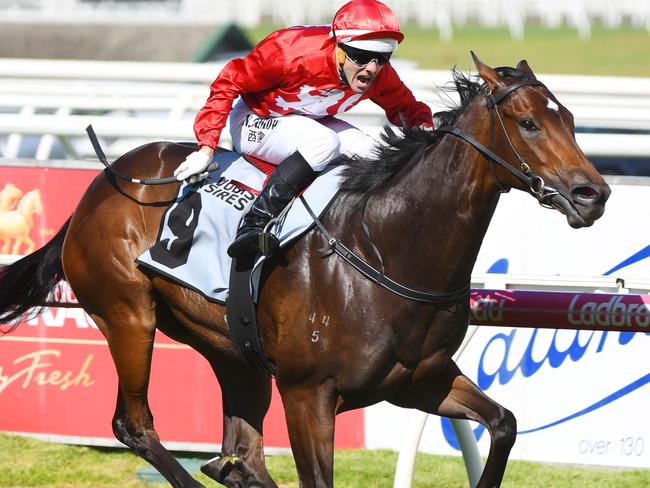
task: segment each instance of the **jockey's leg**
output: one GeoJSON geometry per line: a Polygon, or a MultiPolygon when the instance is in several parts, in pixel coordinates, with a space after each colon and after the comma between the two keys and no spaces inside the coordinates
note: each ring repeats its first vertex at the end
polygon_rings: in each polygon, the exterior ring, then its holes
{"type": "Polygon", "coordinates": [[[334,117],[327,117],[318,122],[335,132],[339,139],[341,155],[348,157],[359,156],[365,158],[372,157],[379,144],[379,141],[348,122],[334,117]]]}
{"type": "Polygon", "coordinates": [[[340,155],[340,146],[339,139],[335,132],[311,118],[295,115],[273,118],[262,118],[245,109],[245,117],[237,117],[237,113],[242,114],[239,109],[231,119],[233,143],[237,151],[255,156],[278,166],[244,218],[235,240],[228,249],[228,254],[233,257],[240,257],[260,252],[273,253],[279,242],[272,236],[263,232],[265,227],[271,219],[277,216],[296,195],[312,182],[318,172],[340,155]]]}
{"type": "Polygon", "coordinates": [[[264,229],[270,220],[280,214],[282,211],[299,192],[312,182],[316,174],[300,152],[296,151],[282,162],[272,174],[264,187],[244,217],[235,240],[229,247],[227,251],[231,257],[240,257],[256,253],[260,251],[271,255],[277,249],[279,242],[275,236],[269,233],[264,234],[264,229]],[[262,244],[261,239],[266,240],[262,244]]]}

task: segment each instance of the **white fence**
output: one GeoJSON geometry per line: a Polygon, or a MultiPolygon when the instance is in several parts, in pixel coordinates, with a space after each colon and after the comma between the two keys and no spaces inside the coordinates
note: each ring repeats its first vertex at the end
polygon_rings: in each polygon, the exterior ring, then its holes
{"type": "MultiPolygon", "coordinates": [[[[93,22],[146,23],[156,22],[216,24],[231,22],[252,27],[264,21],[270,21],[280,25],[317,24],[330,22],[333,14],[346,0],[247,0],[245,9],[239,3],[223,0],[138,0],[118,3],[114,0],[0,0],[0,10],[5,21],[85,23],[93,22]]],[[[534,22],[553,28],[563,24],[577,28],[580,37],[588,37],[594,24],[616,27],[624,23],[644,27],[650,31],[650,3],[644,0],[385,0],[395,11],[403,23],[412,22],[427,27],[436,26],[442,39],[452,38],[454,26],[476,23],[489,27],[506,26],[514,39],[523,37],[526,24],[534,22]]]]}
{"type": "MultiPolygon", "coordinates": [[[[162,139],[194,141],[192,126],[194,115],[208,96],[208,87],[221,68],[220,64],[146,63],[120,62],[64,61],[0,59],[0,155],[7,157],[35,157],[41,161],[54,157],[51,150],[57,143],[69,158],[94,158],[94,153],[85,136],[85,127],[91,122],[104,142],[108,157],[115,157],[143,142],[162,139]],[[32,149],[26,148],[25,136],[37,136],[38,141],[31,140],[32,149]]],[[[552,75],[538,75],[573,113],[578,128],[619,131],[623,128],[642,133],[579,133],[576,138],[588,156],[650,156],[650,79],[613,77],[595,77],[552,75]]],[[[397,68],[405,82],[414,92],[416,97],[430,104],[434,110],[444,110],[450,96],[438,89],[452,79],[449,71],[414,70],[397,64],[397,68]]],[[[377,134],[386,121],[380,108],[370,102],[363,102],[345,115],[347,119],[370,133],[377,134]]],[[[221,142],[228,145],[227,130],[221,142]]]]}

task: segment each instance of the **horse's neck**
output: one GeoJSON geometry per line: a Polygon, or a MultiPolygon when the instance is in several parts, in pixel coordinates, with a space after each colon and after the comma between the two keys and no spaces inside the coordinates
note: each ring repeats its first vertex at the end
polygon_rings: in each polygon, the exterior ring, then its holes
{"type": "MultiPolygon", "coordinates": [[[[417,275],[422,287],[451,288],[463,286],[469,279],[483,239],[498,201],[498,192],[487,162],[478,152],[466,143],[448,134],[436,146],[429,148],[419,162],[411,162],[409,168],[395,180],[394,185],[388,186],[368,201],[368,221],[372,220],[371,230],[385,259],[387,273],[410,284],[417,275]]],[[[457,125],[461,130],[469,132],[469,116],[460,119],[457,125]]]]}

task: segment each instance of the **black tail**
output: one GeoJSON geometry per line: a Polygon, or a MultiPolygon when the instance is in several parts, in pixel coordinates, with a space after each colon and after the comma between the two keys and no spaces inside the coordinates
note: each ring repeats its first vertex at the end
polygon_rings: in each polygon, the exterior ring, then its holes
{"type": "Polygon", "coordinates": [[[9,325],[0,329],[0,335],[12,331],[25,316],[32,311],[37,315],[37,310],[43,306],[44,301],[49,293],[64,276],[61,258],[62,249],[64,240],[70,220],[69,218],[53,239],[43,247],[8,266],[0,270],[0,324],[9,325]]]}

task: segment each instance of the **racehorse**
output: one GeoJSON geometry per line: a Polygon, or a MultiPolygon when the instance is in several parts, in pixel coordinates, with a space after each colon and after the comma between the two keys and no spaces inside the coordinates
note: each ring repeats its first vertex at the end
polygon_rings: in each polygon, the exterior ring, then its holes
{"type": "MultiPolygon", "coordinates": [[[[436,116],[440,128],[434,132],[405,129],[401,137],[389,130],[375,157],[350,160],[340,192],[321,219],[323,227],[384,276],[416,294],[403,296],[371,280],[328,249],[328,241],[317,227],[270,259],[263,271],[257,313],[266,355],[275,367],[301,487],[332,487],[335,414],[383,401],[448,417],[471,419],[485,425],[492,439],[479,487],[500,486],[516,433],[514,414],[487,397],[451,359],[465,335],[469,318],[468,288],[475,259],[502,191],[514,188],[528,192],[542,204],[562,211],[571,227],[587,227],[602,215],[610,189],[575,142],[573,116],[538,79],[524,60],[514,68],[492,68],[474,58],[482,83],[456,72],[454,77],[461,104],[436,116]],[[314,339],[313,317],[330,317],[314,339]]],[[[230,339],[224,308],[169,280],[139,268],[134,259],[154,244],[163,212],[176,195],[177,187],[143,186],[118,180],[107,170],[93,181],[70,220],[46,246],[7,268],[0,280],[0,307],[4,323],[17,319],[41,303],[60,278],[66,279],[107,340],[120,380],[112,426],[116,437],[156,467],[174,487],[200,486],[160,443],[146,397],[155,329],[191,346],[208,359],[219,381],[223,395],[224,433],[221,454],[202,468],[207,475],[229,487],[254,486],[277,487],[265,467],[261,425],[270,403],[271,375],[244,362],[230,339]]],[[[166,141],[139,147],[113,162],[112,170],[134,178],[168,176],[194,148],[166,141]]]]}
{"type": "Polygon", "coordinates": [[[35,248],[35,244],[29,235],[34,225],[33,216],[35,214],[40,215],[43,210],[42,200],[40,190],[36,189],[28,192],[21,198],[15,210],[8,211],[0,209],[0,240],[4,241],[3,245],[1,249],[2,254],[20,254],[21,246],[25,246],[25,255],[33,252],[35,248]]]}

